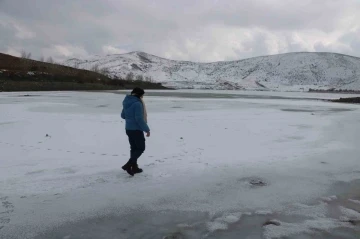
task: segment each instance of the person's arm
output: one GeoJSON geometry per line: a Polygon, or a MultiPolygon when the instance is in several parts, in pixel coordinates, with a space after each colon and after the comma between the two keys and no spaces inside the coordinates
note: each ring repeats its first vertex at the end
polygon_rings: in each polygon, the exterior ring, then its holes
{"type": "Polygon", "coordinates": [[[122,119],[125,119],[125,114],[124,109],[122,109],[121,116],[122,119]]]}
{"type": "Polygon", "coordinates": [[[134,105],[135,109],[135,119],[139,125],[142,130],[147,133],[151,132],[150,131],[150,129],[147,123],[145,122],[144,117],[143,106],[141,102],[137,103],[134,105]]]}

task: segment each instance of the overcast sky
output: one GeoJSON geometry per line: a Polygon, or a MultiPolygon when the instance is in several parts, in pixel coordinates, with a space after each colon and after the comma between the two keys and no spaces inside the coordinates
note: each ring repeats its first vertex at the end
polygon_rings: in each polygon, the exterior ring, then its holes
{"type": "Polygon", "coordinates": [[[0,0],[0,52],[18,56],[23,49],[32,53],[32,58],[37,59],[41,56],[47,57],[51,56],[58,60],[74,57],[83,57],[96,54],[100,55],[141,51],[176,60],[187,60],[205,62],[242,59],[256,56],[289,52],[308,51],[334,52],[360,56],[360,0],[354,0],[180,0],[0,0]]]}

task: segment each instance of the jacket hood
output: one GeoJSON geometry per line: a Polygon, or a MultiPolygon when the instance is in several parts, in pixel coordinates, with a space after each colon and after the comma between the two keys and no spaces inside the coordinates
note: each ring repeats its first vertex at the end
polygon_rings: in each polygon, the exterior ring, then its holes
{"type": "Polygon", "coordinates": [[[138,97],[131,95],[127,95],[124,100],[123,103],[123,107],[126,109],[132,106],[134,103],[139,102],[140,102],[140,99],[138,97]]]}

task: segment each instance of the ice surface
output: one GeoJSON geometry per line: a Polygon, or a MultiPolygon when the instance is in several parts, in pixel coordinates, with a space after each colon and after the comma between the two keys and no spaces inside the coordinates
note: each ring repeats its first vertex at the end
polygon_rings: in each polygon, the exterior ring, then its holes
{"type": "MultiPolygon", "coordinates": [[[[359,106],[338,104],[311,100],[298,100],[253,98],[249,99],[236,98],[220,99],[163,97],[146,97],[152,134],[147,140],[147,150],[138,162],[144,170],[143,174],[130,178],[120,169],[129,157],[129,148],[120,114],[123,95],[104,93],[41,92],[0,93],[0,212],[6,212],[6,217],[0,222],[0,233],[18,238],[32,238],[39,232],[67,223],[114,213],[119,215],[136,212],[140,221],[142,213],[154,213],[150,218],[159,225],[169,225],[171,218],[161,221],[157,213],[165,211],[207,213],[215,216],[208,219],[202,217],[203,233],[232,230],[232,225],[240,222],[246,211],[257,217],[264,216],[262,212],[275,212],[279,214],[305,216],[308,220],[297,222],[283,222],[280,227],[266,226],[266,234],[270,239],[280,234],[312,231],[312,225],[319,230],[327,230],[344,225],[337,219],[327,217],[326,203],[309,204],[314,200],[336,194],[328,191],[332,184],[339,181],[348,182],[359,177],[358,154],[359,106]],[[248,182],[255,178],[264,179],[266,186],[254,187],[248,182]]],[[[189,224],[190,218],[175,224],[189,224]]],[[[332,97],[325,94],[321,97],[332,97]]]]}

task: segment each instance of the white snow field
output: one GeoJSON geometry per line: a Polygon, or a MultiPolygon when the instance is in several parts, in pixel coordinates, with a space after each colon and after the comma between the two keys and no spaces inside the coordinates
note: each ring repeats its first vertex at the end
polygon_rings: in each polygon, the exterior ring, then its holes
{"type": "Polygon", "coordinates": [[[336,98],[336,95],[318,94],[284,93],[282,98],[261,97],[259,91],[251,97],[232,97],[215,98],[191,91],[184,97],[171,90],[178,97],[164,96],[145,96],[152,135],[147,140],[147,150],[139,160],[139,165],[144,169],[144,173],[130,177],[120,168],[129,158],[129,147],[120,113],[122,108],[123,92],[110,93],[60,92],[31,93],[21,92],[0,94],[0,239],[18,239],[153,238],[299,238],[359,238],[360,210],[360,150],[358,137],[360,130],[360,105],[338,104],[317,100],[312,98],[336,98]]]}

